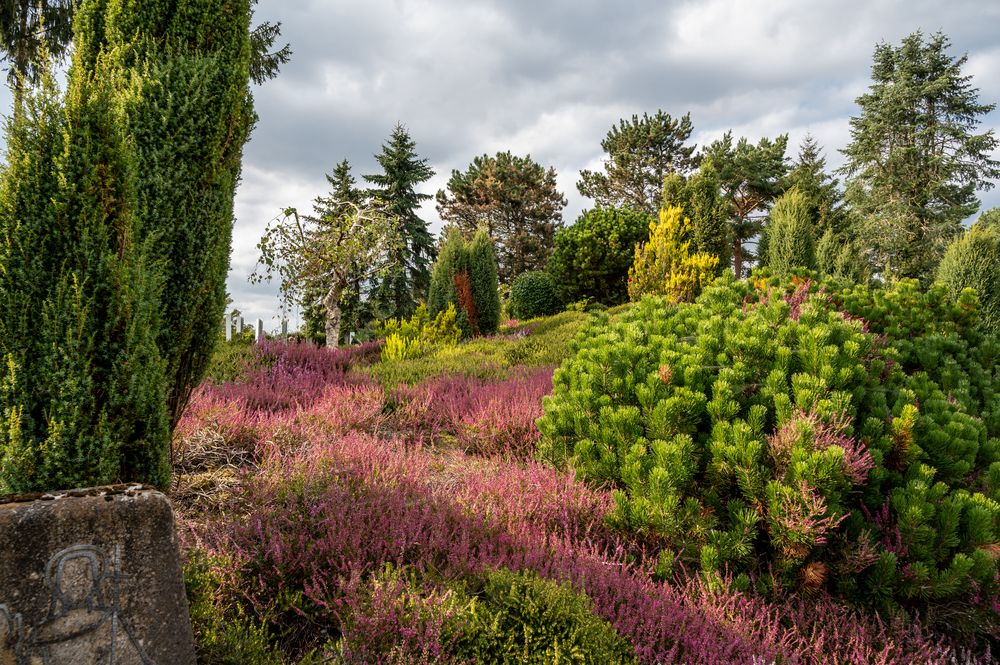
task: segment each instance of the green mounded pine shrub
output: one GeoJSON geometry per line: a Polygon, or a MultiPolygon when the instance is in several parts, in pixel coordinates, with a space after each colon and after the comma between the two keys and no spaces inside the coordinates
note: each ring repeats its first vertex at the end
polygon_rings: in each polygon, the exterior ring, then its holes
{"type": "Polygon", "coordinates": [[[518,319],[525,320],[554,314],[562,308],[553,279],[548,273],[541,271],[531,271],[519,275],[514,281],[511,287],[510,302],[510,310],[513,317],[518,319]]]}
{"type": "Polygon", "coordinates": [[[4,425],[0,434],[0,494],[138,481],[165,487],[169,478],[169,433],[164,368],[155,343],[159,282],[151,264],[148,244],[137,241],[134,183],[136,163],[123,131],[120,109],[107,77],[87,75],[75,59],[63,105],[51,74],[46,72],[39,90],[26,92],[7,126],[7,163],[0,178],[0,352],[4,365],[0,402],[4,425]]]}
{"type": "Polygon", "coordinates": [[[797,187],[793,187],[776,201],[770,213],[770,221],[767,228],[767,238],[766,261],[773,274],[781,276],[790,276],[795,268],[816,269],[815,241],[813,236],[816,220],[813,219],[809,200],[797,187]]]}
{"type": "Polygon", "coordinates": [[[913,280],[903,280],[888,290],[761,279],[737,282],[728,276],[705,290],[695,303],[671,306],[662,298],[646,298],[612,322],[599,314],[577,335],[571,356],[555,373],[553,394],[546,398],[539,455],[559,465],[569,464],[587,481],[616,488],[612,524],[662,546],[660,573],[667,576],[675,562],[699,569],[711,579],[727,571],[741,584],[808,590],[826,589],[882,609],[911,604],[955,630],[992,634],[996,627],[998,524],[1000,517],[1000,345],[977,327],[975,299],[967,292],[955,302],[940,285],[924,293],[913,280]]]}
{"type": "Polygon", "coordinates": [[[976,291],[980,305],[980,316],[983,326],[994,335],[1000,335],[1000,225],[989,226],[979,222],[950,244],[937,271],[937,280],[945,284],[952,298],[957,298],[964,289],[971,288],[976,291]]]}
{"type": "Polygon", "coordinates": [[[573,225],[561,229],[556,232],[553,252],[546,266],[556,285],[561,299],[565,302],[574,302],[586,299],[607,305],[617,305],[628,301],[627,283],[629,270],[634,259],[635,247],[648,239],[651,218],[644,213],[618,208],[600,208],[584,212],[573,225]]]}

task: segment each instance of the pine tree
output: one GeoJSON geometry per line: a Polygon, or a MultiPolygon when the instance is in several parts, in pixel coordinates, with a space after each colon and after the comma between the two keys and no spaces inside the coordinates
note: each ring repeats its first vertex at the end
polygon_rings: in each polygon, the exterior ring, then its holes
{"type": "Polygon", "coordinates": [[[427,297],[430,281],[430,267],[435,255],[434,243],[426,222],[417,215],[422,202],[432,197],[418,192],[415,188],[435,175],[425,159],[418,159],[415,143],[401,124],[397,124],[383,150],[376,158],[384,173],[363,176],[365,180],[375,186],[369,193],[380,200],[387,214],[398,219],[400,236],[403,241],[392,260],[397,266],[375,288],[372,301],[375,312],[380,318],[408,318],[414,313],[417,303],[427,297]]]}
{"type": "Polygon", "coordinates": [[[785,183],[787,190],[796,187],[807,200],[810,210],[810,216],[816,223],[814,235],[819,238],[829,229],[838,234],[846,233],[849,219],[843,207],[841,194],[838,180],[826,172],[826,160],[818,143],[811,135],[807,135],[800,144],[798,157],[788,174],[785,183]]]}
{"type": "Polygon", "coordinates": [[[167,366],[169,407],[173,424],[179,420],[192,390],[206,370],[217,337],[216,332],[225,307],[225,281],[229,266],[235,190],[241,174],[242,150],[255,119],[249,89],[251,0],[179,0],[85,0],[77,12],[76,66],[95,75],[102,51],[108,54],[106,75],[116,82],[125,112],[127,134],[134,137],[137,171],[137,238],[151,239],[165,275],[161,301],[162,324],[157,341],[167,366]]]}
{"type": "Polygon", "coordinates": [[[0,493],[46,490],[137,481],[166,487],[169,477],[169,426],[164,369],[155,341],[158,312],[159,277],[150,260],[151,243],[137,234],[136,163],[112,80],[101,61],[94,75],[76,59],[70,73],[65,108],[60,108],[56,86],[43,64],[39,91],[22,94],[7,128],[8,163],[0,180],[0,346],[5,376],[0,386],[0,405],[5,423],[0,434],[0,493]]]}
{"type": "Polygon", "coordinates": [[[971,86],[971,77],[962,73],[968,57],[953,57],[947,53],[951,43],[941,32],[926,38],[920,31],[907,36],[897,48],[884,42],[875,48],[870,90],[857,99],[861,114],[851,119],[851,142],[843,152],[847,159],[843,172],[848,176],[846,199],[863,219],[862,232],[865,243],[872,248],[875,267],[885,277],[913,277],[929,281],[949,241],[961,232],[961,221],[976,212],[979,206],[974,192],[993,187],[991,180],[1000,177],[1000,162],[990,157],[998,144],[992,130],[977,133],[982,116],[992,111],[996,105],[979,103],[977,89],[971,86]]]}
{"type": "Polygon", "coordinates": [[[816,269],[814,229],[817,223],[814,214],[813,202],[796,186],[779,197],[772,209],[768,228],[767,265],[776,276],[790,276],[794,268],[816,269]]]}
{"type": "Polygon", "coordinates": [[[508,286],[519,273],[543,268],[552,251],[555,232],[561,225],[561,212],[567,201],[557,189],[555,169],[543,167],[528,156],[518,157],[508,152],[499,153],[494,157],[487,155],[476,157],[465,172],[453,171],[446,190],[439,190],[436,196],[438,213],[446,223],[470,236],[481,226],[487,227],[495,246],[500,281],[508,286]]]}
{"type": "Polygon", "coordinates": [[[756,257],[745,247],[752,239],[761,233],[766,212],[775,198],[781,193],[787,170],[785,155],[787,144],[787,134],[773,139],[762,138],[756,145],[742,137],[734,146],[731,133],[727,132],[723,137],[706,148],[703,157],[711,160],[718,172],[724,197],[730,207],[730,237],[732,242],[733,269],[737,278],[742,278],[747,264],[756,257]]]}
{"type": "Polygon", "coordinates": [[[603,172],[581,171],[577,186],[580,194],[593,199],[598,207],[605,208],[612,207],[625,208],[655,216],[659,211],[661,190],[665,177],[672,173],[687,174],[698,162],[694,155],[695,145],[685,145],[694,129],[688,113],[676,120],[660,109],[653,117],[645,113],[640,119],[636,114],[628,121],[622,119],[617,126],[613,126],[601,144],[606,156],[603,172]]]}

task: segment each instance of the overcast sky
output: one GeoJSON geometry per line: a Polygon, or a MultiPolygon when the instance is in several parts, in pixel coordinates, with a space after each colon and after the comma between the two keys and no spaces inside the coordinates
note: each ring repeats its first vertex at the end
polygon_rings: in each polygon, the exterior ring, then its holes
{"type": "MultiPolygon", "coordinates": [[[[580,170],[600,168],[602,138],[618,119],[661,109],[676,117],[690,111],[699,147],[729,130],[753,140],[788,132],[792,155],[807,131],[819,140],[832,167],[838,166],[849,135],[848,119],[858,111],[854,99],[868,87],[872,52],[878,41],[897,43],[913,30],[944,31],[952,41],[953,55],[969,54],[966,68],[985,103],[1000,102],[1000,0],[631,0],[259,0],[256,20],[278,21],[295,54],[277,78],[254,90],[259,122],[245,150],[243,180],[238,190],[229,292],[248,318],[263,317],[269,330],[278,326],[277,284],[251,285],[246,280],[256,261],[255,246],[266,223],[288,205],[308,210],[314,197],[325,192],[324,174],[346,157],[358,178],[376,171],[374,157],[397,122],[402,122],[437,175],[421,189],[431,195],[443,186],[453,169],[465,169],[474,156],[508,149],[556,168],[561,189],[569,202],[563,217],[568,224],[589,204],[574,187],[580,170]]],[[[441,227],[432,201],[422,211],[435,233],[441,227]]],[[[980,193],[985,207],[1000,205],[1000,192],[980,193]]],[[[993,112],[983,125],[1000,129],[1000,112],[993,112]]]]}

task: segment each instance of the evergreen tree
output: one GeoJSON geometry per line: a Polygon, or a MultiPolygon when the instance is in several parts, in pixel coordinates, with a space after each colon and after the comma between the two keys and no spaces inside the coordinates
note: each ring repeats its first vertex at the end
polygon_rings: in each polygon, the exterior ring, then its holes
{"type": "Polygon", "coordinates": [[[556,233],[553,253],[548,262],[547,268],[563,301],[572,302],[588,299],[607,305],[617,305],[628,301],[627,282],[629,269],[634,259],[636,246],[648,239],[651,219],[648,215],[628,209],[598,208],[583,213],[573,225],[561,229],[556,233]]]}
{"type": "Polygon", "coordinates": [[[679,206],[661,209],[658,221],[649,223],[649,241],[636,247],[633,265],[629,270],[628,291],[631,301],[637,301],[646,295],[665,295],[670,303],[691,302],[704,287],[714,280],[719,258],[708,254],[690,252],[691,224],[679,206]]]}
{"type": "Polygon", "coordinates": [[[382,174],[365,175],[364,179],[375,186],[369,194],[380,200],[386,213],[398,220],[400,238],[404,241],[395,248],[396,256],[389,257],[396,266],[381,281],[375,289],[372,300],[375,313],[381,318],[408,318],[414,313],[417,303],[427,297],[430,281],[430,266],[434,258],[435,250],[433,240],[426,223],[417,214],[422,202],[432,197],[415,191],[419,185],[433,177],[434,173],[425,159],[419,159],[415,150],[415,143],[401,124],[397,124],[383,150],[376,158],[383,170],[382,174]]]}
{"type": "Polygon", "coordinates": [[[976,223],[964,234],[952,242],[946,251],[937,271],[936,278],[947,286],[951,298],[957,301],[965,288],[975,289],[980,304],[979,313],[982,327],[994,335],[1000,338],[1000,228],[989,224],[981,221],[976,223]]]}
{"type": "Polygon", "coordinates": [[[561,226],[561,211],[567,202],[556,188],[556,174],[553,168],[546,169],[528,157],[516,157],[507,151],[492,157],[485,155],[475,158],[465,173],[454,170],[447,184],[448,193],[441,189],[436,196],[438,213],[449,225],[471,236],[481,225],[488,229],[496,250],[500,282],[508,285],[519,273],[543,268],[552,250],[555,231],[561,226]]]}
{"type": "Polygon", "coordinates": [[[159,278],[149,262],[150,243],[136,232],[136,159],[123,128],[122,110],[103,60],[93,73],[76,59],[70,72],[65,108],[60,108],[56,86],[43,64],[40,90],[20,95],[7,129],[8,162],[0,180],[0,345],[5,371],[0,388],[0,405],[5,423],[0,434],[0,493],[46,490],[137,481],[166,487],[169,477],[169,421],[166,407],[164,367],[156,347],[159,278]]]}
{"type": "Polygon", "coordinates": [[[767,264],[776,276],[790,276],[794,268],[816,269],[814,230],[817,221],[813,215],[813,202],[796,186],[778,198],[771,212],[768,229],[767,264]]]}
{"type": "Polygon", "coordinates": [[[975,190],[992,188],[991,180],[1000,177],[1000,162],[990,157],[998,144],[992,130],[976,133],[982,117],[996,107],[978,102],[978,90],[971,85],[971,77],[962,73],[967,56],[955,58],[947,53],[951,43],[941,32],[926,38],[920,31],[907,36],[898,48],[882,42],[875,49],[870,90],[857,99],[861,114],[851,119],[851,142],[843,152],[847,159],[843,171],[848,177],[846,199],[863,218],[862,237],[872,249],[876,269],[885,277],[913,277],[929,281],[949,241],[961,233],[961,222],[979,208],[975,190]]]}
{"type": "Polygon", "coordinates": [[[30,85],[39,82],[39,60],[43,51],[47,58],[58,60],[64,56],[72,38],[72,20],[75,7],[80,0],[4,0],[0,5],[0,50],[9,63],[8,80],[17,96],[23,92],[25,82],[30,85]]]}
{"type": "Polygon", "coordinates": [[[742,137],[734,146],[731,133],[727,132],[723,138],[709,145],[702,157],[711,160],[718,172],[724,197],[730,208],[729,215],[734,273],[739,278],[743,277],[746,265],[756,257],[747,249],[746,244],[761,233],[767,210],[775,198],[781,193],[787,170],[785,155],[787,144],[787,135],[780,136],[774,140],[763,138],[755,145],[742,137]]]}
{"type": "Polygon", "coordinates": [[[478,322],[481,334],[488,335],[494,334],[499,330],[501,311],[497,266],[493,243],[486,228],[480,228],[473,237],[469,247],[469,275],[472,299],[476,305],[478,322]]]}
{"type": "Polygon", "coordinates": [[[710,159],[704,159],[697,173],[686,179],[678,173],[671,174],[664,181],[662,203],[664,207],[680,206],[692,224],[691,245],[693,251],[707,253],[719,257],[719,271],[729,269],[732,247],[729,220],[730,203],[722,196],[719,173],[710,159]]]}
{"type": "Polygon", "coordinates": [[[251,0],[180,0],[176,2],[141,0],[84,0],[76,17],[76,65],[95,75],[100,58],[107,58],[107,75],[117,84],[124,109],[127,133],[134,138],[137,170],[137,238],[150,240],[163,269],[165,286],[161,296],[162,325],[156,342],[167,365],[169,410],[174,424],[180,418],[192,389],[204,375],[216,341],[216,330],[225,308],[225,281],[229,266],[235,190],[241,174],[242,150],[255,119],[249,88],[251,0]]]}
{"type": "Polygon", "coordinates": [[[840,182],[826,172],[826,161],[818,144],[811,135],[807,135],[800,144],[798,157],[788,174],[785,185],[789,189],[796,187],[807,200],[810,210],[810,216],[816,223],[814,235],[819,238],[829,229],[838,234],[846,233],[849,219],[843,207],[841,193],[838,186],[840,182]]]}
{"type": "Polygon", "coordinates": [[[617,126],[613,126],[601,144],[606,156],[603,172],[581,171],[577,186],[580,194],[593,199],[598,207],[610,207],[627,208],[653,216],[659,214],[661,190],[665,177],[672,173],[686,174],[698,163],[693,154],[696,146],[685,144],[690,138],[693,128],[689,113],[677,119],[659,109],[653,117],[645,113],[640,119],[636,114],[628,121],[622,119],[617,126]]]}

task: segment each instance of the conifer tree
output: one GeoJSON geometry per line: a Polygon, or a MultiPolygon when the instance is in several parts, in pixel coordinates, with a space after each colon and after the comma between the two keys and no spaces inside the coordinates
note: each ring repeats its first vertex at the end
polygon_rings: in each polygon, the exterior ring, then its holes
{"type": "Polygon", "coordinates": [[[798,156],[787,176],[785,183],[787,190],[796,187],[807,200],[810,210],[810,217],[816,221],[814,235],[819,238],[829,229],[838,234],[843,234],[848,231],[848,216],[843,206],[838,180],[826,172],[826,160],[818,143],[811,135],[807,135],[800,144],[798,156]]]}
{"type": "Polygon", "coordinates": [[[989,224],[988,217],[985,224],[982,219],[949,245],[937,270],[936,279],[946,285],[952,299],[958,300],[965,288],[975,289],[980,304],[979,313],[982,327],[994,335],[1000,338],[1000,228],[989,224]]]}
{"type": "Polygon", "coordinates": [[[814,230],[817,221],[813,216],[812,201],[796,186],[778,198],[771,212],[768,230],[768,238],[766,262],[774,274],[780,276],[789,276],[794,268],[816,269],[814,230]]]}
{"type": "Polygon", "coordinates": [[[697,172],[686,179],[678,173],[671,174],[664,181],[662,203],[664,207],[679,206],[690,220],[692,228],[691,247],[693,251],[707,253],[719,257],[719,271],[729,269],[732,250],[731,232],[729,224],[729,202],[722,196],[721,183],[718,172],[710,159],[704,159],[697,172]]]}
{"type": "Polygon", "coordinates": [[[501,311],[501,305],[499,295],[497,265],[492,241],[486,228],[479,228],[473,238],[469,246],[469,275],[472,299],[476,306],[480,333],[486,335],[494,334],[499,330],[501,311]]]}
{"type": "Polygon", "coordinates": [[[630,299],[637,302],[643,295],[665,295],[670,303],[689,302],[699,294],[702,288],[713,281],[719,258],[708,254],[690,252],[691,224],[678,206],[661,210],[658,222],[649,223],[649,241],[636,247],[633,266],[629,270],[628,289],[630,299]]]}
{"type": "Polygon", "coordinates": [[[980,103],[970,76],[962,73],[968,57],[952,57],[948,52],[951,43],[942,32],[926,37],[919,31],[906,36],[898,47],[883,42],[876,47],[869,90],[857,99],[861,114],[851,119],[851,142],[843,152],[847,159],[842,171],[848,176],[846,199],[861,216],[863,240],[872,250],[875,267],[885,277],[913,277],[926,281],[931,279],[949,241],[961,233],[961,222],[980,207],[975,192],[992,188],[992,180],[1000,177],[1000,162],[990,156],[999,144],[992,130],[978,132],[982,116],[992,111],[996,105],[980,103]]]}
{"type": "Polygon", "coordinates": [[[424,220],[419,217],[418,210],[423,201],[430,199],[430,195],[418,193],[415,188],[435,175],[425,159],[419,159],[415,150],[416,145],[403,125],[397,124],[389,139],[376,159],[384,172],[380,174],[365,175],[363,179],[375,186],[369,193],[380,200],[385,212],[398,220],[400,237],[403,241],[395,251],[396,255],[390,258],[396,266],[376,286],[372,299],[373,308],[379,318],[409,318],[414,312],[418,302],[427,297],[430,281],[430,267],[435,255],[433,239],[424,220]]]}
{"type": "Polygon", "coordinates": [[[496,264],[488,232],[484,229],[478,230],[472,242],[468,244],[459,229],[453,228],[447,231],[436,262],[433,267],[431,285],[428,298],[428,314],[432,318],[454,306],[458,313],[457,322],[464,336],[495,333],[499,327],[500,307],[496,264]]]}
{"type": "Polygon", "coordinates": [[[689,114],[676,119],[659,109],[652,117],[645,112],[641,118],[634,114],[630,120],[620,120],[618,125],[611,128],[601,145],[606,155],[603,172],[581,171],[577,186],[580,194],[593,199],[599,208],[626,208],[653,216],[657,215],[660,207],[660,194],[665,177],[672,173],[687,174],[698,162],[694,155],[695,145],[685,145],[694,129],[689,114]]]}
{"type": "Polygon", "coordinates": [[[58,60],[64,56],[72,38],[72,22],[74,9],[80,0],[6,0],[0,3],[0,50],[9,63],[8,80],[16,96],[22,93],[25,84],[38,84],[40,72],[40,58],[43,52],[46,58],[58,60]]]}
{"type": "Polygon", "coordinates": [[[174,2],[139,0],[84,0],[76,17],[77,66],[94,73],[102,52],[107,54],[107,75],[116,82],[125,112],[126,132],[134,138],[137,180],[137,238],[151,240],[162,267],[165,287],[161,296],[161,326],[157,341],[167,366],[169,410],[174,424],[180,418],[193,386],[202,378],[217,337],[216,332],[225,307],[225,284],[231,244],[234,194],[241,172],[242,149],[255,119],[248,87],[251,55],[250,34],[251,0],[181,0],[174,2]]]}
{"type": "Polygon", "coordinates": [[[447,224],[471,236],[481,225],[487,228],[495,246],[500,281],[508,286],[519,273],[543,268],[552,251],[555,232],[561,225],[561,212],[567,203],[557,188],[555,168],[546,169],[528,156],[518,157],[507,151],[492,157],[487,155],[476,157],[465,172],[454,170],[445,190],[439,190],[436,196],[438,213],[447,224]]]}
{"type": "Polygon", "coordinates": [[[0,180],[0,349],[4,364],[4,378],[0,386],[0,406],[5,424],[0,433],[0,493],[46,490],[137,481],[165,487],[169,478],[169,427],[164,369],[156,344],[159,279],[149,260],[151,244],[136,232],[136,163],[111,77],[102,58],[94,72],[76,59],[70,71],[64,110],[51,75],[43,68],[39,90],[21,95],[7,129],[8,162],[0,180]]]}
{"type": "Polygon", "coordinates": [[[764,137],[755,145],[743,137],[733,145],[732,134],[728,131],[723,137],[706,148],[703,158],[709,158],[718,172],[725,200],[729,203],[732,247],[733,269],[737,278],[743,278],[746,265],[755,258],[745,245],[761,233],[767,210],[775,198],[781,193],[787,170],[785,155],[788,135],[782,135],[773,140],[764,137]]]}

